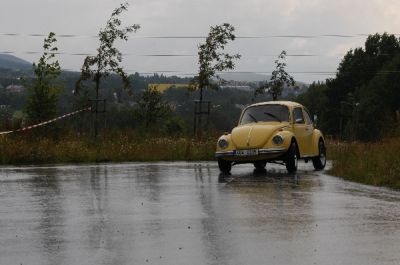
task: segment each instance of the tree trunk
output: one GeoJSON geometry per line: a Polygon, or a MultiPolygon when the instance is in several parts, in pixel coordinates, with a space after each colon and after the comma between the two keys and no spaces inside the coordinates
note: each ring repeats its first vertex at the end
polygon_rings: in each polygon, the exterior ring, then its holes
{"type": "Polygon", "coordinates": [[[98,106],[99,100],[98,102],[99,96],[99,87],[100,81],[99,74],[97,74],[96,79],[96,91],[95,108],[95,126],[94,130],[95,139],[97,139],[98,133],[98,106]]]}
{"type": "Polygon", "coordinates": [[[199,114],[194,113],[197,117],[196,121],[197,123],[197,125],[195,125],[197,132],[195,132],[196,136],[200,138],[201,138],[202,126],[202,111],[203,93],[203,89],[204,88],[200,87],[200,91],[199,108],[199,114]]]}

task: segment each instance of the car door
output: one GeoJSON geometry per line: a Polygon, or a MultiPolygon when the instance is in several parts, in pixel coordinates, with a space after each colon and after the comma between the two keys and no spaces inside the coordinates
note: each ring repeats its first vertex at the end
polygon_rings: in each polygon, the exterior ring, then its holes
{"type": "Polygon", "coordinates": [[[295,107],[293,110],[292,114],[293,120],[293,128],[297,141],[299,148],[300,154],[302,157],[306,156],[310,156],[311,152],[312,137],[313,131],[313,125],[311,120],[309,116],[305,117],[306,111],[305,111],[300,107],[295,107]]]}

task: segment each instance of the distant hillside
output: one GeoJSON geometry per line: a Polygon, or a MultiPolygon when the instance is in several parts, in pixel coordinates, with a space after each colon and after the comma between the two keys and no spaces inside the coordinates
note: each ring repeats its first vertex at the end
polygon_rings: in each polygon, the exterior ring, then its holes
{"type": "Polygon", "coordinates": [[[220,77],[228,81],[235,81],[254,82],[259,82],[269,80],[271,76],[269,75],[258,74],[248,73],[223,73],[219,75],[221,76],[220,77]]]}
{"type": "Polygon", "coordinates": [[[0,68],[13,69],[27,69],[32,67],[32,64],[24,60],[12,55],[6,54],[0,54],[0,68]]]}

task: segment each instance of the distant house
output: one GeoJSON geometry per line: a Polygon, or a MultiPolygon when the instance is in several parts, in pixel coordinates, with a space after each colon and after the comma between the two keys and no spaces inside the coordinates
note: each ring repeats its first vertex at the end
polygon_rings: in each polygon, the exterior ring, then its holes
{"type": "Polygon", "coordinates": [[[21,85],[12,85],[14,84],[10,85],[6,87],[6,91],[10,93],[20,93],[24,91],[25,91],[25,87],[21,85]]]}
{"type": "Polygon", "coordinates": [[[235,84],[231,85],[230,84],[226,85],[220,86],[221,89],[235,89],[243,91],[250,91],[253,89],[248,85],[237,85],[235,84]]]}
{"type": "Polygon", "coordinates": [[[0,105],[0,110],[9,109],[10,109],[11,106],[9,105],[0,105]]]}

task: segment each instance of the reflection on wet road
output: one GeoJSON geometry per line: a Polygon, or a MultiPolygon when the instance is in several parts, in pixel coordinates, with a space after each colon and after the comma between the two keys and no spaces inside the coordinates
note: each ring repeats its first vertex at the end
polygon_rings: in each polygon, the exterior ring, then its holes
{"type": "Polygon", "coordinates": [[[251,166],[235,166],[231,176],[220,176],[216,163],[152,163],[5,168],[0,169],[0,264],[174,264],[286,264],[306,265],[315,264],[400,264],[400,192],[351,183],[313,171],[311,165],[302,164],[297,175],[287,175],[282,167],[268,165],[268,172],[254,172],[251,166]]]}

